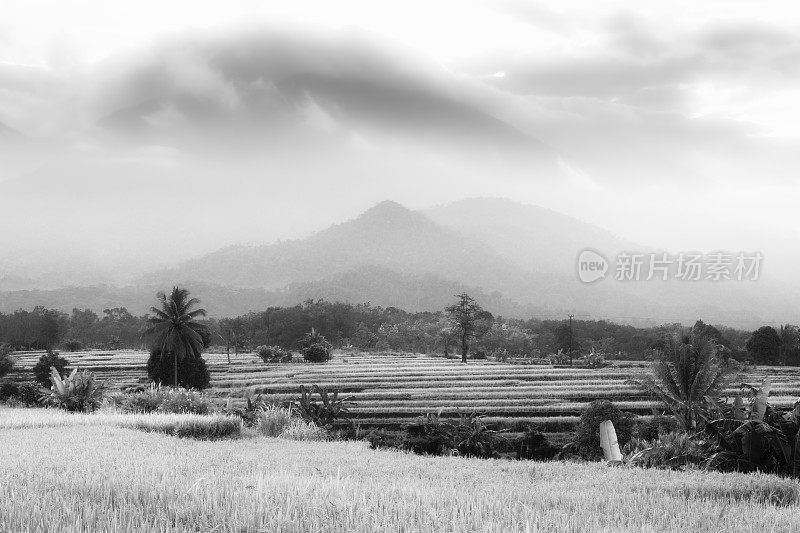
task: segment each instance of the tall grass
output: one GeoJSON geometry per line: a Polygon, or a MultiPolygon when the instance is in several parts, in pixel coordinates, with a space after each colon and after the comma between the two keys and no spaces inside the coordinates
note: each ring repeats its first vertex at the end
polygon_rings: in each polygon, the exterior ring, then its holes
{"type": "Polygon", "coordinates": [[[0,446],[4,451],[0,479],[0,531],[135,531],[148,532],[206,531],[229,532],[288,531],[372,532],[377,531],[618,531],[701,532],[800,531],[797,484],[771,476],[611,468],[598,464],[508,462],[447,457],[426,458],[398,452],[369,450],[363,442],[291,442],[280,439],[246,439],[219,441],[173,440],[156,433],[134,433],[118,427],[68,426],[0,431],[0,446]]]}

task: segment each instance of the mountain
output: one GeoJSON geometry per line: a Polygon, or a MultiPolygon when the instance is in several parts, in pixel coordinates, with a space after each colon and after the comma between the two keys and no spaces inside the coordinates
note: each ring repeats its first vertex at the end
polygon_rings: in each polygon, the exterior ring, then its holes
{"type": "Polygon", "coordinates": [[[486,249],[481,244],[473,242],[456,232],[438,225],[422,213],[412,211],[395,202],[384,201],[354,219],[319,232],[306,239],[289,241],[262,246],[233,246],[181,264],[176,268],[156,273],[143,279],[144,283],[167,283],[174,279],[204,282],[230,286],[277,289],[292,283],[313,281],[348,272],[363,265],[381,267],[403,274],[417,275],[436,274],[450,280],[495,290],[514,287],[507,280],[522,277],[522,271],[486,249]]]}
{"type": "Polygon", "coordinates": [[[582,250],[590,248],[614,255],[624,250],[651,251],[650,247],[639,245],[618,237],[604,229],[557,212],[537,206],[523,204],[502,198],[471,198],[427,209],[423,212],[434,221],[443,226],[459,232],[465,237],[478,242],[527,271],[541,273],[571,274],[574,270],[576,258],[582,250]]]}
{"type": "Polygon", "coordinates": [[[69,310],[73,307],[102,308],[124,306],[135,312],[144,312],[152,302],[154,293],[177,284],[189,287],[216,316],[240,314],[277,305],[284,306],[318,298],[418,310],[442,310],[458,292],[467,291],[493,313],[524,318],[559,318],[569,314],[644,325],[672,322],[692,323],[699,318],[711,323],[748,327],[793,320],[795,295],[785,287],[762,282],[617,281],[612,270],[605,279],[593,284],[582,283],[577,277],[577,252],[590,246],[612,261],[618,250],[646,253],[651,249],[631,243],[597,227],[545,209],[498,199],[471,199],[416,212],[391,201],[381,202],[357,217],[318,232],[306,238],[258,246],[232,246],[184,262],[173,268],[150,273],[130,287],[77,287],[46,291],[12,291],[0,294],[0,311],[42,305],[69,310]]]}

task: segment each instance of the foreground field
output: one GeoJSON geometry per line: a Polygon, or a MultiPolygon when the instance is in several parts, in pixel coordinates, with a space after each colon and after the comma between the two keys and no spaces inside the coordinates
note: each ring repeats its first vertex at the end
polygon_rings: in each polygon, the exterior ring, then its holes
{"type": "MultiPolygon", "coordinates": [[[[357,405],[352,411],[358,423],[364,426],[400,427],[422,414],[441,410],[446,415],[474,411],[487,415],[487,419],[512,423],[535,423],[551,434],[570,431],[589,402],[596,399],[610,399],[623,409],[646,417],[660,406],[636,386],[625,382],[648,370],[646,363],[619,363],[603,369],[556,368],[549,366],[518,365],[484,361],[471,361],[466,366],[456,360],[413,354],[380,353],[336,354],[333,360],[324,364],[265,364],[253,354],[233,356],[230,365],[225,354],[205,354],[212,376],[212,393],[226,401],[242,402],[246,396],[261,394],[269,401],[279,402],[297,398],[300,384],[333,387],[353,396],[357,405]]],[[[147,383],[145,368],[147,353],[121,350],[117,352],[83,352],[64,355],[77,367],[92,370],[118,387],[147,383]]],[[[800,394],[800,369],[789,367],[760,367],[743,372],[742,379],[757,386],[767,374],[774,380],[770,403],[779,407],[791,406],[800,394]]],[[[32,352],[17,355],[20,368],[15,377],[23,378],[41,354],[32,352]]]]}
{"type": "Polygon", "coordinates": [[[37,424],[33,413],[0,408],[0,419],[28,419],[30,423],[0,430],[0,448],[4,450],[0,470],[0,531],[210,531],[227,532],[286,531],[700,531],[800,531],[799,486],[770,476],[697,472],[685,473],[610,467],[601,464],[541,463],[467,459],[451,457],[426,458],[398,452],[369,450],[363,442],[296,442],[262,437],[227,441],[194,441],[127,429],[100,422],[87,424],[85,416],[43,414],[37,424]]]}

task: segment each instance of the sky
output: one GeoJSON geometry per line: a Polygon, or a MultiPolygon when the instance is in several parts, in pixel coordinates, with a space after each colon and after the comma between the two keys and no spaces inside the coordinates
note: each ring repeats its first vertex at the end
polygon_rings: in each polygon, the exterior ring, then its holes
{"type": "Polygon", "coordinates": [[[518,1],[372,2],[151,1],[129,2],[3,0],[0,4],[0,196],[8,207],[0,242],[14,252],[0,261],[0,269],[42,269],[42,258],[53,257],[81,272],[91,265],[132,273],[238,242],[263,242],[299,236],[352,216],[386,198],[416,209],[473,196],[499,196],[539,205],[588,221],[633,241],[670,250],[761,250],[773,271],[791,280],[800,254],[800,219],[794,215],[800,196],[800,13],[790,2],[713,1],[695,2],[518,1]]]}

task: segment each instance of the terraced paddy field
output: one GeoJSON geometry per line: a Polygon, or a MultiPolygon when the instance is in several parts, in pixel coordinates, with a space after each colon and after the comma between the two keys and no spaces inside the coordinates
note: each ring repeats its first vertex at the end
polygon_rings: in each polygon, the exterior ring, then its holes
{"type": "MultiPolygon", "coordinates": [[[[572,429],[584,407],[594,399],[610,399],[623,409],[641,416],[650,416],[662,407],[629,380],[650,371],[646,362],[617,362],[605,369],[588,369],[475,361],[463,365],[458,360],[415,354],[378,353],[336,353],[332,361],[324,364],[293,363],[287,364],[265,364],[253,354],[231,356],[230,365],[225,354],[211,353],[205,355],[212,377],[212,394],[224,402],[242,403],[246,397],[260,394],[268,401],[281,402],[298,398],[299,385],[331,387],[352,396],[356,406],[351,410],[355,421],[363,427],[399,428],[425,413],[441,412],[443,416],[453,416],[474,411],[486,415],[487,419],[519,427],[526,423],[535,423],[548,433],[563,433],[572,429]]],[[[146,352],[132,351],[107,352],[91,351],[63,355],[76,367],[93,371],[102,379],[110,380],[115,388],[147,383],[145,368],[147,357],[146,352]]],[[[748,367],[742,373],[739,380],[757,386],[767,374],[774,380],[770,402],[775,406],[789,407],[800,397],[800,369],[791,367],[762,367],[748,367]]],[[[17,353],[18,369],[12,377],[25,380],[41,352],[17,353]]]]}

